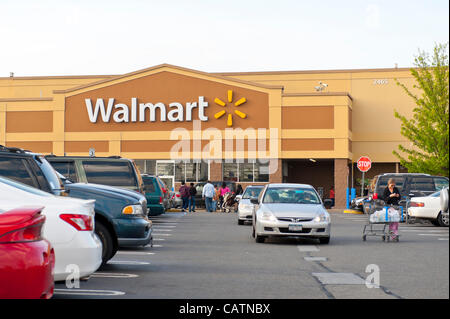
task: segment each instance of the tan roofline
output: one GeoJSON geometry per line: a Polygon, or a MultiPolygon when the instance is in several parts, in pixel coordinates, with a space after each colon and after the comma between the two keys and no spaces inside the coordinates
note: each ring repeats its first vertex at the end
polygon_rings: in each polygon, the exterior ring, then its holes
{"type": "Polygon", "coordinates": [[[38,97],[34,98],[0,98],[0,102],[16,102],[33,101],[53,101],[53,98],[51,97],[38,97]]]}
{"type": "Polygon", "coordinates": [[[115,80],[127,77],[154,70],[165,67],[176,69],[187,72],[195,73],[201,75],[215,78],[228,81],[235,82],[252,86],[264,88],[269,89],[283,89],[283,86],[273,85],[266,85],[243,80],[230,78],[201,71],[186,68],[172,65],[168,64],[161,64],[156,66],[135,71],[114,77],[107,79],[105,79],[91,83],[64,90],[54,90],[53,93],[58,94],[68,93],[100,84],[106,83],[115,80]]]}
{"type": "Polygon", "coordinates": [[[282,97],[296,97],[315,96],[346,96],[350,98],[353,102],[353,99],[351,95],[347,92],[313,92],[309,93],[288,93],[282,94],[282,97]]]}
{"type": "Polygon", "coordinates": [[[348,73],[371,72],[382,72],[403,71],[407,71],[412,69],[414,67],[408,67],[406,68],[385,68],[363,69],[347,69],[325,70],[304,70],[282,71],[265,71],[243,72],[212,72],[212,74],[220,75],[225,76],[248,75],[256,75],[279,74],[303,74],[326,73],[348,73]]]}
{"type": "Polygon", "coordinates": [[[35,80],[56,79],[77,79],[98,78],[109,78],[118,76],[116,75],[66,75],[64,76],[22,76],[4,77],[0,77],[0,80],[8,80],[6,79],[15,80],[35,80]]]}

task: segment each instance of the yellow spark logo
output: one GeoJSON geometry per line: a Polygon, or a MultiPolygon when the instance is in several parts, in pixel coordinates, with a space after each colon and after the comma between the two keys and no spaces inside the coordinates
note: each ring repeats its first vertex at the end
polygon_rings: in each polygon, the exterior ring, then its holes
{"type": "MultiPolygon", "coordinates": [[[[247,102],[246,98],[244,96],[234,103],[234,107],[238,107],[247,102]]],[[[247,114],[242,112],[238,110],[234,110],[234,113],[241,118],[244,119],[247,117],[247,114]]],[[[227,104],[220,99],[219,98],[215,98],[214,102],[218,105],[224,107],[226,107],[227,104]]],[[[233,92],[232,90],[228,90],[227,94],[228,102],[232,104],[233,98],[233,92]]],[[[227,126],[231,127],[233,124],[232,112],[228,115],[227,122],[227,126]]],[[[226,110],[223,110],[217,113],[213,116],[217,119],[221,118],[221,117],[227,113],[226,110]]]]}

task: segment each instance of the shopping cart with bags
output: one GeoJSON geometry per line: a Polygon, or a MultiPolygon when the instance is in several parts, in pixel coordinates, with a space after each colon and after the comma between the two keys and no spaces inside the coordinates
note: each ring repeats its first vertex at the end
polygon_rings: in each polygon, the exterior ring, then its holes
{"type": "Polygon", "coordinates": [[[399,234],[393,234],[390,229],[390,224],[396,223],[403,222],[403,206],[385,206],[380,209],[376,209],[370,212],[368,216],[368,223],[364,225],[362,238],[365,242],[368,236],[380,236],[382,240],[387,242],[392,241],[399,241],[399,234]]]}

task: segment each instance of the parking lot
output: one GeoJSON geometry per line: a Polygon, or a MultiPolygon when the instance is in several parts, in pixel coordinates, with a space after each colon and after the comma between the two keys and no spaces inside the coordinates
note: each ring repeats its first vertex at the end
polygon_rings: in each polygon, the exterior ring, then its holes
{"type": "Polygon", "coordinates": [[[447,228],[418,223],[410,225],[401,224],[399,230],[400,242],[383,242],[380,237],[369,237],[366,242],[362,241],[362,228],[367,219],[365,215],[345,214],[341,212],[332,212],[331,242],[327,245],[320,245],[317,241],[273,238],[261,244],[252,239],[250,225],[238,226],[236,214],[198,212],[190,214],[172,212],[152,218],[154,230],[154,247],[121,249],[107,265],[93,274],[89,280],[80,282],[80,288],[68,289],[63,281],[55,285],[54,299],[89,298],[132,298],[155,299],[161,298],[200,299],[268,298],[281,299],[387,298],[391,299],[414,298],[449,298],[449,233],[447,228]],[[373,275],[379,270],[379,288],[368,288],[366,284],[373,275]]]}

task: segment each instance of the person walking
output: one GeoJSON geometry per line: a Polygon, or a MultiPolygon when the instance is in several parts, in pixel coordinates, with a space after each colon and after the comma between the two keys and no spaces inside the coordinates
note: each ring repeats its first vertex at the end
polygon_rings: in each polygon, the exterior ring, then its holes
{"type": "Polygon", "coordinates": [[[220,209],[222,209],[224,197],[226,193],[230,192],[230,190],[227,186],[225,182],[223,182],[221,187],[220,190],[220,195],[219,199],[220,201],[219,205],[220,209]]]}
{"type": "Polygon", "coordinates": [[[335,205],[335,195],[334,186],[331,186],[331,188],[329,194],[329,198],[330,198],[332,202],[331,207],[334,207],[335,205]]]}
{"type": "Polygon", "coordinates": [[[209,181],[208,181],[203,188],[202,195],[202,197],[205,201],[206,211],[208,212],[212,212],[212,202],[214,195],[214,188],[213,184],[209,181]]]}
{"type": "Polygon", "coordinates": [[[194,183],[190,183],[189,192],[189,214],[192,210],[192,212],[195,212],[195,196],[197,193],[197,191],[195,187],[194,188],[194,183]]]}
{"type": "Polygon", "coordinates": [[[181,188],[180,186],[179,192],[183,202],[181,212],[186,212],[184,211],[188,208],[189,194],[189,187],[186,186],[184,181],[181,182],[181,188]]]}
{"type": "Polygon", "coordinates": [[[237,187],[236,191],[236,195],[242,195],[243,193],[243,189],[241,184],[238,184],[237,187]]]}
{"type": "MultiPolygon", "coordinates": [[[[388,184],[383,193],[383,200],[385,201],[386,205],[394,206],[398,206],[401,195],[398,189],[395,185],[395,180],[391,178],[391,179],[388,180],[388,184]]],[[[389,230],[392,234],[391,238],[395,240],[398,235],[398,222],[394,222],[389,224],[389,230]]]]}
{"type": "Polygon", "coordinates": [[[214,185],[214,194],[212,203],[213,207],[213,212],[216,212],[217,210],[218,200],[219,202],[220,196],[220,190],[219,190],[217,185],[214,185]]]}

